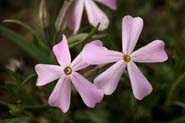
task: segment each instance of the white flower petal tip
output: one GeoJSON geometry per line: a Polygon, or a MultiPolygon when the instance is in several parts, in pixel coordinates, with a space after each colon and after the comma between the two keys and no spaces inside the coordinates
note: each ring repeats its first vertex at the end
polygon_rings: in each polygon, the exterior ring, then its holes
{"type": "Polygon", "coordinates": [[[141,101],[147,96],[151,94],[153,89],[152,90],[152,86],[150,89],[145,92],[144,93],[142,96],[136,96],[135,94],[135,98],[140,101],[141,101]]]}
{"type": "Polygon", "coordinates": [[[36,84],[36,86],[44,86],[44,84],[41,84],[43,83],[38,81],[36,84]]]}
{"type": "Polygon", "coordinates": [[[92,108],[96,107],[97,103],[98,104],[103,100],[104,94],[102,90],[97,88],[99,90],[98,94],[99,92],[99,99],[97,99],[96,103],[95,103],[91,105],[86,105],[90,108],[92,108]]]}

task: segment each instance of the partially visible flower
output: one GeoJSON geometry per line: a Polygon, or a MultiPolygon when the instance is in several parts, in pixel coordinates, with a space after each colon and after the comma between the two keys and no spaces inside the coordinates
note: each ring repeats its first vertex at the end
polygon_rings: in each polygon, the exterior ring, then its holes
{"type": "Polygon", "coordinates": [[[57,60],[60,65],[39,64],[35,66],[36,73],[38,74],[37,85],[38,86],[42,86],[47,84],[57,79],[59,79],[52,93],[49,98],[49,103],[51,106],[58,107],[64,112],[67,112],[69,108],[70,104],[71,94],[71,81],[79,93],[84,103],[89,107],[94,107],[96,103],[100,102],[103,98],[103,94],[100,90],[96,88],[96,86],[91,83],[81,75],[75,71],[81,70],[89,65],[85,63],[84,63],[81,58],[81,53],[76,57],[72,63],[71,62],[71,57],[66,38],[64,34],[63,37],[62,41],[57,44],[53,47],[53,51],[55,55],[57,60]]]}
{"type": "Polygon", "coordinates": [[[156,40],[141,48],[133,52],[133,48],[134,49],[140,34],[143,27],[143,22],[142,18],[138,17],[125,16],[122,21],[122,52],[113,51],[101,46],[93,45],[92,43],[85,46],[82,56],[86,60],[88,64],[102,64],[115,62],[117,62],[108,69],[97,77],[94,82],[97,87],[103,90],[104,94],[108,95],[112,94],[115,90],[122,75],[127,65],[127,68],[128,72],[131,82],[131,84],[134,95],[138,100],[142,100],[145,96],[149,95],[152,91],[152,87],[151,85],[141,72],[134,62],[146,63],[157,62],[162,62],[167,61],[168,57],[164,49],[165,45],[163,41],[159,40],[156,40]]]}
{"type": "Polygon", "coordinates": [[[104,30],[108,27],[109,23],[109,20],[105,13],[98,7],[94,1],[100,2],[101,3],[105,5],[114,10],[115,8],[116,10],[116,0],[74,0],[74,6],[73,4],[72,9],[69,16],[69,27],[73,29],[74,34],[77,33],[80,27],[80,25],[83,13],[83,11],[85,8],[87,13],[88,19],[90,24],[95,27],[96,26],[100,23],[99,30],[104,30]]]}

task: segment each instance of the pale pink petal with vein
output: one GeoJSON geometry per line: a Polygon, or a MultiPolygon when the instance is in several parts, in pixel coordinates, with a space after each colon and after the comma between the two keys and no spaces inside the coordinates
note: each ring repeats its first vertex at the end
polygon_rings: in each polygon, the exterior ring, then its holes
{"type": "Polygon", "coordinates": [[[37,83],[36,85],[38,86],[42,86],[47,84],[57,79],[61,76],[63,72],[62,73],[63,68],[59,66],[55,65],[42,64],[38,64],[35,66],[35,70],[38,76],[37,83]]]}
{"type": "Polygon", "coordinates": [[[109,23],[109,20],[106,14],[98,7],[94,1],[90,0],[86,0],[84,1],[85,3],[85,9],[86,9],[89,22],[89,23],[95,27],[100,23],[99,30],[104,30],[108,27],[109,23]]]}
{"type": "Polygon", "coordinates": [[[123,73],[125,69],[126,65],[123,61],[119,61],[113,65],[108,69],[102,73],[96,78],[95,77],[94,83],[98,88],[103,90],[104,94],[109,95],[113,93],[117,87],[118,84],[123,73]]]}
{"type": "Polygon", "coordinates": [[[49,103],[51,106],[58,107],[64,112],[67,112],[69,108],[70,104],[71,94],[71,86],[70,79],[64,76],[62,76],[57,83],[52,93],[49,98],[49,103]]]}
{"type": "Polygon", "coordinates": [[[72,10],[70,11],[69,18],[69,23],[68,23],[70,28],[74,29],[73,30],[73,32],[75,35],[78,31],[80,27],[80,25],[82,18],[84,7],[84,1],[82,0],[75,0],[73,5],[72,6],[72,10]]]}
{"type": "Polygon", "coordinates": [[[130,79],[133,92],[136,99],[141,100],[146,96],[150,94],[152,91],[152,87],[151,85],[141,72],[134,62],[132,62],[132,61],[128,63],[128,71],[130,79]]]}
{"type": "Polygon", "coordinates": [[[103,98],[103,94],[101,90],[100,92],[99,88],[98,90],[95,85],[91,83],[86,79],[78,73],[76,72],[75,71],[71,77],[72,82],[79,93],[83,101],[87,106],[92,108],[95,107],[96,103],[100,102],[103,98]]]}
{"type": "Polygon", "coordinates": [[[168,58],[167,54],[166,53],[164,47],[165,49],[165,45],[163,41],[157,40],[155,41],[154,41],[139,49],[133,52],[131,56],[133,61],[138,62],[163,62],[167,60],[168,58]]]}
{"type": "Polygon", "coordinates": [[[123,51],[125,54],[129,54],[130,55],[134,49],[138,39],[142,30],[143,26],[143,22],[142,18],[138,17],[132,18],[134,17],[129,16],[125,16],[122,21],[122,45],[123,51]]]}
{"type": "Polygon", "coordinates": [[[73,70],[77,71],[87,67],[90,65],[86,63],[85,60],[84,61],[81,54],[83,53],[80,53],[73,61],[71,65],[71,66],[73,69],[73,70]]]}
{"type": "Polygon", "coordinates": [[[84,47],[82,55],[83,59],[85,59],[88,64],[94,64],[92,65],[100,64],[111,63],[122,59],[123,54],[119,52],[107,49],[108,48],[102,47],[100,44],[99,46],[91,43],[88,44],[84,47]]]}
{"type": "Polygon", "coordinates": [[[117,0],[95,0],[105,5],[114,10],[117,8],[116,3],[117,0]]]}
{"type": "MultiPolygon", "coordinates": [[[[77,71],[89,66],[88,61],[87,63],[87,59],[83,58],[82,53],[83,55],[84,49],[82,49],[82,50],[78,56],[74,59],[71,65],[72,68],[76,71],[77,71]]],[[[97,40],[93,41],[87,44],[91,45],[92,44],[98,46],[102,46],[103,45],[101,41],[97,40]]]]}
{"type": "Polygon", "coordinates": [[[53,51],[59,64],[63,66],[63,65],[68,66],[71,64],[71,57],[69,49],[67,40],[65,35],[63,35],[62,41],[61,41],[53,47],[53,51]]]}

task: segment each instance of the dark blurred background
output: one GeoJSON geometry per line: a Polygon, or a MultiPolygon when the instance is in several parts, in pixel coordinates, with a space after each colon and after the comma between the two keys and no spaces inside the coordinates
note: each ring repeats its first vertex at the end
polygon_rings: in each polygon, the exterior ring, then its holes
{"type": "MultiPolygon", "coordinates": [[[[111,22],[108,29],[106,31],[97,33],[106,35],[101,39],[107,47],[112,49],[121,50],[121,20],[126,15],[139,16],[144,19],[144,27],[138,42],[136,49],[154,40],[160,39],[166,42],[166,48],[169,58],[168,62],[157,64],[139,64],[139,66],[151,83],[153,87],[153,92],[142,101],[137,101],[133,96],[129,79],[127,73],[124,73],[117,90],[110,96],[106,96],[102,102],[93,109],[89,109],[84,105],[77,93],[73,91],[71,107],[67,114],[63,114],[59,109],[46,109],[49,107],[45,107],[38,110],[35,107],[26,109],[17,107],[12,107],[7,104],[22,104],[26,105],[41,104],[47,104],[47,99],[52,89],[50,86],[41,89],[34,86],[36,77],[33,77],[25,88],[28,92],[28,96],[34,92],[32,91],[39,91],[33,94],[35,96],[29,100],[37,100],[36,103],[30,104],[15,95],[9,94],[11,91],[4,87],[4,82],[9,81],[14,82],[15,75],[21,80],[25,78],[34,71],[34,65],[39,62],[33,59],[22,49],[4,37],[0,37],[0,81],[1,85],[0,92],[0,114],[1,123],[72,123],[150,123],[185,123],[185,0],[117,0],[118,5],[117,10],[113,11],[106,7],[98,3],[97,4],[106,12],[109,17],[111,22]],[[7,68],[11,70],[12,72],[7,72],[7,68]]],[[[38,11],[40,0],[0,0],[0,24],[11,29],[20,34],[29,40],[32,39],[32,34],[17,24],[11,24],[1,23],[5,19],[18,19],[30,25],[34,29],[39,32],[40,30],[38,16],[38,11]]],[[[62,5],[63,1],[61,0],[46,0],[52,24],[54,23],[56,16],[62,5]]],[[[88,30],[89,26],[85,16],[79,33],[88,30]]],[[[73,49],[74,54],[77,54],[81,47],[73,49]]],[[[13,86],[15,93],[22,95],[22,91],[18,92],[13,86]]],[[[71,32],[68,29],[65,31],[69,36],[71,32]]]]}

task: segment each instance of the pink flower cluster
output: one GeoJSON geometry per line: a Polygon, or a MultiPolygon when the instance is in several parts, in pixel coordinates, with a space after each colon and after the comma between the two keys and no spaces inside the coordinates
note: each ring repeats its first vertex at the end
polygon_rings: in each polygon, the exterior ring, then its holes
{"type": "MultiPolygon", "coordinates": [[[[54,89],[49,98],[49,103],[51,106],[58,107],[64,112],[68,111],[70,105],[71,95],[71,83],[72,83],[80,95],[83,101],[88,107],[92,108],[103,99],[103,95],[109,95],[113,93],[117,87],[123,73],[127,67],[133,93],[136,99],[141,100],[152,92],[152,87],[148,80],[144,76],[135,63],[145,63],[162,62],[166,61],[168,57],[164,49],[165,45],[163,41],[159,40],[155,40],[143,47],[135,51],[133,51],[143,27],[143,22],[142,18],[138,17],[125,16],[122,21],[122,52],[110,50],[104,47],[101,41],[97,40],[90,43],[86,44],[80,54],[71,62],[71,57],[66,37],[64,34],[61,41],[53,47],[53,52],[57,60],[59,65],[38,64],[34,67],[38,76],[37,82],[37,86],[42,86],[47,84],[53,81],[59,79],[54,89]],[[79,73],[76,72],[90,65],[97,65],[101,64],[114,63],[111,67],[106,70],[94,79],[94,84],[90,82],[79,73]]],[[[102,22],[99,29],[104,29],[107,25],[108,21],[107,17],[96,5],[93,0],[76,0],[74,6],[74,10],[72,10],[71,21],[70,20],[71,25],[74,29],[74,33],[76,33],[80,27],[80,23],[83,9],[85,7],[88,15],[89,21],[95,27],[97,23],[102,22]]],[[[102,3],[113,9],[117,8],[115,5],[115,0],[95,0],[102,3]]]]}

